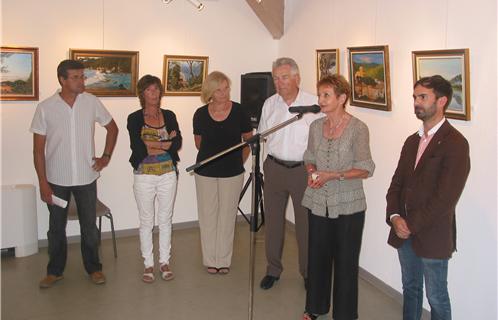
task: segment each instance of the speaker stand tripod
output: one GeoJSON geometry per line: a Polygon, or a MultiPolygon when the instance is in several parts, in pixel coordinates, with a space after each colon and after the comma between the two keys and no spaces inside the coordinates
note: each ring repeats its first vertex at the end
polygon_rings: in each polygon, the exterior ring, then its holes
{"type": "MultiPolygon", "coordinates": [[[[259,186],[256,191],[258,193],[259,205],[258,203],[259,211],[261,214],[261,221],[257,228],[256,233],[261,228],[265,221],[264,208],[263,195],[264,181],[263,174],[258,170],[259,174],[255,176],[257,186],[259,186]]],[[[244,213],[240,207],[240,204],[252,181],[253,181],[252,176],[250,176],[245,183],[239,197],[239,205],[237,209],[246,221],[247,223],[251,224],[250,218],[244,213]]]]}

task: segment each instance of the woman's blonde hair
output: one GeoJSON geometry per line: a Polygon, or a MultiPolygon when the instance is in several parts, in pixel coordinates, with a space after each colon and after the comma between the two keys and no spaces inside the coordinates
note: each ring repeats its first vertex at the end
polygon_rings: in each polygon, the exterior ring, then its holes
{"type": "Polygon", "coordinates": [[[213,71],[208,75],[203,83],[201,91],[201,99],[203,103],[207,103],[211,102],[213,93],[219,88],[223,81],[227,81],[230,88],[231,82],[229,78],[223,73],[219,71],[213,71]]]}

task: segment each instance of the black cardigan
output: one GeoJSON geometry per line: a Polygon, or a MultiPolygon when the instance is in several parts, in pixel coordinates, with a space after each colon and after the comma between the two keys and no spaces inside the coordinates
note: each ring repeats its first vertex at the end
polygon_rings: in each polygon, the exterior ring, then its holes
{"type": "MultiPolygon", "coordinates": [[[[136,170],[145,157],[148,155],[146,146],[141,137],[141,131],[144,124],[143,108],[130,114],[127,120],[127,128],[129,132],[130,142],[130,147],[132,151],[129,161],[134,169],[136,170]]],[[[177,120],[176,119],[176,115],[170,110],[161,109],[168,134],[172,131],[176,131],[176,136],[173,140],[171,146],[167,151],[170,155],[175,165],[179,160],[178,151],[181,147],[182,143],[182,139],[177,120]]]]}

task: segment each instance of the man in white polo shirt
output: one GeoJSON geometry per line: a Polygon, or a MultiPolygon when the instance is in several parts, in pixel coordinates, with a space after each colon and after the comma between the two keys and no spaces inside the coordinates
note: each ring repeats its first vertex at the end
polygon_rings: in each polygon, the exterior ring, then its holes
{"type": "MultiPolygon", "coordinates": [[[[308,141],[309,126],[314,120],[323,116],[323,114],[317,114],[305,113],[303,118],[269,135],[266,144],[268,155],[263,165],[265,177],[264,191],[265,221],[265,244],[267,263],[266,276],[261,280],[260,287],[265,290],[270,289],[279,278],[283,268],[281,260],[284,242],[285,218],[286,208],[289,197],[292,199],[294,211],[296,236],[298,245],[299,265],[299,270],[305,281],[306,286],[307,272],[308,228],[308,210],[301,205],[302,198],[307,185],[307,174],[303,161],[303,155],[307,147],[308,141]]],[[[300,78],[298,65],[292,58],[278,58],[273,64],[272,71],[273,79],[277,93],[266,100],[263,106],[258,131],[262,132],[295,116],[296,115],[289,112],[289,107],[296,106],[309,106],[317,103],[317,95],[307,93],[299,88],[300,78]]]]}
{"type": "Polygon", "coordinates": [[[69,201],[71,192],[73,194],[77,205],[81,232],[81,250],[85,269],[94,283],[103,284],[105,280],[98,254],[98,231],[96,225],[96,182],[100,171],[108,165],[117,139],[118,129],[112,117],[99,100],[94,96],[85,92],[84,77],[84,66],[81,62],[73,60],[64,60],[58,65],[57,74],[61,89],[38,105],[30,129],[34,136],[34,165],[38,176],[41,199],[48,204],[49,220],[48,242],[49,262],[47,268],[47,275],[39,283],[40,288],[49,288],[57,281],[62,279],[67,257],[67,241],[66,237],[67,209],[54,204],[53,196],[69,201]],[[101,157],[95,155],[94,141],[95,121],[107,129],[105,147],[101,157]]]}

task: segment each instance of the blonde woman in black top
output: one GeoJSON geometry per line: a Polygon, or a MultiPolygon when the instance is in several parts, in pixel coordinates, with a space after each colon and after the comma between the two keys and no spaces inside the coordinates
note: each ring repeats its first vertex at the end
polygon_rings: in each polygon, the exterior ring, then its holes
{"type": "MultiPolygon", "coordinates": [[[[235,221],[239,196],[242,189],[244,174],[243,163],[249,153],[249,149],[238,149],[202,166],[195,170],[195,177],[203,262],[209,274],[228,274],[232,255],[235,221]]],[[[252,136],[252,129],[248,118],[243,111],[241,105],[230,100],[230,80],[226,75],[218,71],[214,71],[208,75],[203,85],[201,98],[205,105],[197,109],[193,118],[193,126],[195,145],[198,150],[197,161],[201,161],[226,149],[252,136]]]]}

